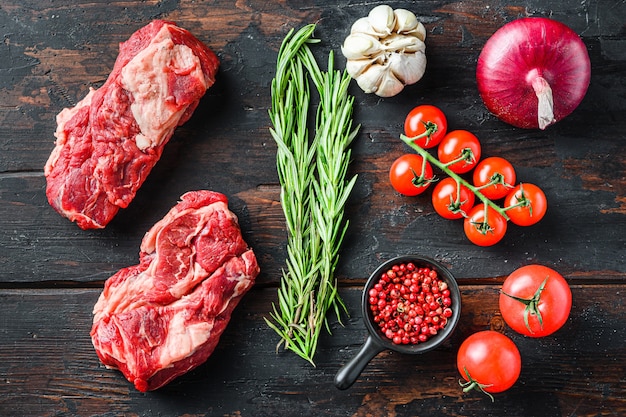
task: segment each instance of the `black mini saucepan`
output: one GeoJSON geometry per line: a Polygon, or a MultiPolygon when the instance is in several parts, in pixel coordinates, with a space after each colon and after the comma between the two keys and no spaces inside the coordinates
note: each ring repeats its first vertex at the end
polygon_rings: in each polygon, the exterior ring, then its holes
{"type": "Polygon", "coordinates": [[[353,384],[370,361],[378,354],[387,349],[406,354],[418,354],[430,351],[442,344],[453,332],[459,320],[461,309],[461,298],[459,288],[455,279],[448,269],[438,262],[428,258],[416,255],[407,255],[390,259],[379,266],[369,278],[364,287],[362,297],[362,312],[364,321],[369,334],[365,342],[360,349],[357,355],[340,368],[335,377],[335,386],[340,389],[347,389],[353,384]],[[439,277],[447,283],[451,294],[453,314],[442,331],[425,342],[416,344],[400,345],[395,344],[383,335],[373,320],[373,315],[369,307],[369,291],[380,279],[381,274],[395,265],[412,261],[417,267],[427,267],[437,271],[439,277]]]}

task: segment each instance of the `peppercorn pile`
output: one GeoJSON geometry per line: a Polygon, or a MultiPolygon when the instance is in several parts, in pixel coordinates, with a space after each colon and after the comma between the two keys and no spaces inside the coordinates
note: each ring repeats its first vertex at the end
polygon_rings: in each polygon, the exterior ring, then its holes
{"type": "Polygon", "coordinates": [[[383,335],[395,344],[415,344],[424,343],[445,327],[453,312],[452,300],[448,284],[440,278],[436,270],[426,267],[418,267],[410,262],[393,265],[390,269],[381,274],[379,281],[369,291],[369,307],[373,316],[373,320],[381,330],[383,335]]]}

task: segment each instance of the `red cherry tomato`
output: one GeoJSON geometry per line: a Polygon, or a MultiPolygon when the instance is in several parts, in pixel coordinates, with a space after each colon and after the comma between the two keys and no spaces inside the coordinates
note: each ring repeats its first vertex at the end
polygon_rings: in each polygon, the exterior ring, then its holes
{"type": "Polygon", "coordinates": [[[471,242],[479,246],[490,246],[495,244],[501,240],[506,233],[507,227],[507,220],[499,213],[489,206],[485,212],[485,204],[477,204],[470,212],[464,221],[464,230],[467,237],[471,242]]]}
{"type": "Polygon", "coordinates": [[[480,192],[486,197],[492,200],[504,198],[515,184],[516,178],[516,174],[513,165],[506,159],[499,157],[488,157],[478,163],[473,173],[473,183],[475,187],[479,188],[480,192]]]}
{"type": "Polygon", "coordinates": [[[473,388],[488,393],[497,393],[502,392],[512,387],[518,379],[521,371],[521,356],[514,342],[508,337],[496,331],[488,330],[472,334],[462,343],[457,354],[457,368],[463,378],[468,382],[464,384],[466,392],[473,388]]]}
{"type": "Polygon", "coordinates": [[[477,137],[469,131],[463,130],[455,130],[448,133],[442,140],[438,147],[438,157],[439,161],[445,164],[451,163],[452,161],[459,160],[459,161],[448,166],[449,169],[458,174],[466,173],[476,166],[481,156],[481,146],[477,137]]]}
{"type": "Polygon", "coordinates": [[[466,187],[450,177],[445,177],[436,184],[433,190],[432,197],[432,203],[435,210],[438,214],[444,218],[452,220],[461,218],[468,213],[473,206],[475,199],[475,195],[466,187]]]}
{"type": "Polygon", "coordinates": [[[540,265],[527,265],[512,272],[504,281],[499,301],[499,306],[503,319],[512,329],[524,335],[532,337],[542,337],[552,334],[563,326],[569,317],[572,303],[572,296],[570,288],[566,280],[557,272],[550,268],[540,265]]]}
{"type": "Polygon", "coordinates": [[[446,134],[447,130],[447,120],[445,114],[437,107],[430,105],[419,105],[411,110],[406,117],[404,125],[404,131],[406,136],[411,138],[425,133],[429,123],[436,124],[436,130],[431,134],[415,140],[414,143],[425,149],[431,148],[437,146],[446,134]]]}
{"type": "Polygon", "coordinates": [[[395,160],[390,169],[389,177],[392,187],[398,192],[407,196],[415,196],[422,193],[429,187],[433,177],[433,173],[432,166],[418,154],[404,154],[395,160]]]}
{"type": "Polygon", "coordinates": [[[513,223],[520,226],[529,226],[537,223],[543,218],[547,210],[547,200],[543,191],[536,185],[528,183],[523,183],[510,190],[504,201],[504,205],[507,214],[513,223]]]}

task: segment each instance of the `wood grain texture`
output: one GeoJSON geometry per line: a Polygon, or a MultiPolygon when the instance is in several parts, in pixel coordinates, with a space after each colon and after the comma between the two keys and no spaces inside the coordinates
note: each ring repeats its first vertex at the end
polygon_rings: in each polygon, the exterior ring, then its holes
{"type": "Polygon", "coordinates": [[[360,290],[355,288],[341,291],[351,313],[343,327],[332,321],[333,336],[324,336],[315,369],[289,353],[275,353],[276,336],[262,321],[274,298],[273,289],[257,289],[243,299],[213,356],[203,365],[157,392],[143,394],[135,391],[119,372],[105,369],[98,361],[90,341],[91,309],[99,290],[5,290],[0,292],[0,323],[2,330],[0,349],[0,415],[162,415],[166,416],[213,415],[226,416],[393,415],[397,416],[434,415],[446,416],[473,415],[486,411],[490,415],[525,416],[594,416],[600,413],[619,415],[626,412],[626,388],[624,376],[626,324],[615,304],[626,289],[621,285],[574,286],[572,315],[564,328],[553,335],[539,340],[516,335],[505,326],[498,311],[498,286],[462,286],[462,317],[453,336],[435,351],[415,356],[383,352],[371,361],[353,387],[346,391],[334,389],[333,378],[339,367],[355,354],[367,335],[359,310],[360,290]],[[495,403],[477,393],[464,394],[458,384],[455,357],[460,342],[471,333],[491,327],[512,337],[522,352],[523,370],[518,383],[508,392],[497,395],[495,403]]]}
{"type": "Polygon", "coordinates": [[[394,98],[384,99],[362,93],[354,83],[349,87],[355,98],[355,122],[361,124],[349,170],[359,178],[346,210],[350,223],[336,275],[352,317],[344,318],[344,328],[331,318],[332,335],[323,335],[314,368],[290,353],[275,353],[276,336],[265,324],[284,265],[286,236],[275,167],[276,146],[269,133],[270,85],[280,42],[289,30],[316,21],[315,35],[322,41],[312,49],[322,65],[333,50],[338,69],[346,65],[339,49],[353,22],[381,2],[252,0],[74,1],[4,0],[0,6],[0,247],[0,415],[49,416],[475,416],[575,416],[626,415],[626,308],[622,299],[626,289],[626,133],[626,9],[621,1],[528,0],[515,3],[492,0],[466,1],[394,1],[387,4],[412,9],[427,28],[427,70],[423,79],[394,98]],[[105,279],[123,267],[136,263],[142,235],[174,205],[181,194],[191,189],[210,189],[225,193],[240,221],[245,239],[255,250],[262,270],[256,285],[238,308],[214,355],[203,366],[156,392],[141,395],[120,374],[100,366],[89,338],[91,311],[105,279]],[[83,231],[59,215],[46,203],[43,167],[53,147],[56,114],[105,82],[118,53],[118,43],[155,18],[172,19],[215,50],[221,62],[216,84],[209,90],[190,121],[179,128],[135,200],[102,231],[83,231]],[[401,197],[389,187],[388,170],[393,160],[408,150],[398,138],[406,112],[419,103],[433,103],[445,111],[452,129],[469,129],[481,139],[484,156],[504,156],[515,165],[519,180],[543,186],[549,201],[548,215],[532,228],[511,227],[504,240],[492,248],[478,248],[465,240],[461,224],[440,219],[432,210],[428,194],[415,198],[401,197]],[[518,130],[499,121],[485,109],[476,89],[475,64],[483,44],[503,23],[528,15],[553,17],[580,33],[592,61],[592,79],[585,99],[571,116],[544,131],[518,130]],[[456,333],[442,348],[418,358],[385,352],[374,358],[352,389],[340,392],[331,383],[338,368],[356,353],[366,336],[358,308],[361,285],[381,261],[408,252],[440,259],[457,277],[463,293],[463,315],[456,333]],[[558,334],[538,341],[518,336],[505,326],[498,312],[497,290],[504,277],[519,266],[536,262],[558,269],[573,286],[574,304],[569,322],[558,334]],[[517,384],[493,403],[477,394],[462,394],[454,364],[457,346],[470,332],[494,327],[513,338],[523,355],[523,371],[517,384]]]}
{"type": "MultiPolygon", "coordinates": [[[[264,264],[262,281],[277,281],[282,263],[282,226],[274,166],[275,146],[268,132],[269,83],[273,75],[276,50],[287,30],[296,22],[319,21],[317,36],[324,41],[315,51],[321,60],[331,50],[335,50],[339,67],[344,61],[338,49],[351,21],[367,12],[367,6],[313,4],[293,9],[282,3],[268,8],[259,3],[114,2],[105,11],[101,2],[44,7],[37,2],[8,4],[0,9],[1,25],[7,35],[1,49],[9,65],[0,75],[3,105],[0,109],[0,183],[3,196],[0,205],[5,236],[0,242],[10,281],[37,282],[43,271],[69,275],[64,278],[82,281],[100,280],[119,267],[133,262],[140,237],[188,189],[208,188],[228,194],[264,264]],[[107,231],[82,233],[50,210],[42,194],[45,184],[40,172],[52,148],[55,113],[81,99],[89,87],[102,84],[117,54],[117,44],[150,19],[158,17],[177,20],[217,51],[223,64],[216,82],[189,123],[178,130],[160,162],[129,209],[123,210],[107,231]],[[19,255],[30,252],[46,254],[27,267],[19,255]],[[12,213],[18,206],[26,211],[17,230],[12,213]],[[67,239],[80,250],[67,250],[54,242],[67,239]],[[81,244],[86,239],[93,239],[93,245],[81,244]],[[63,265],[77,266],[69,272],[63,265]],[[120,16],[112,20],[102,16],[120,16]]],[[[349,280],[376,266],[378,260],[397,253],[422,252],[454,265],[459,276],[491,277],[503,274],[503,269],[533,260],[558,267],[565,273],[577,276],[591,270],[623,272],[626,170],[623,158],[610,158],[625,153],[623,136],[624,86],[619,80],[626,62],[607,51],[620,42],[618,23],[602,9],[567,11],[560,2],[532,10],[534,14],[553,14],[582,34],[593,60],[592,84],[584,101],[572,116],[547,131],[521,131],[499,122],[485,110],[475,89],[474,64],[483,42],[503,23],[526,13],[528,8],[505,6],[488,2],[456,3],[426,2],[417,12],[428,28],[428,69],[424,79],[399,96],[384,101],[353,89],[357,100],[355,120],[363,125],[354,146],[353,171],[360,176],[347,211],[352,221],[339,274],[349,280]],[[520,180],[543,185],[551,204],[546,220],[532,229],[514,228],[497,248],[479,249],[464,241],[460,226],[437,218],[426,197],[405,198],[393,193],[385,177],[392,160],[407,150],[398,139],[404,114],[418,102],[433,102],[445,110],[451,127],[473,130],[483,143],[485,155],[500,155],[513,161],[520,180]],[[585,256],[593,247],[604,249],[585,256]]],[[[45,280],[59,280],[59,276],[46,274],[45,280]]]]}

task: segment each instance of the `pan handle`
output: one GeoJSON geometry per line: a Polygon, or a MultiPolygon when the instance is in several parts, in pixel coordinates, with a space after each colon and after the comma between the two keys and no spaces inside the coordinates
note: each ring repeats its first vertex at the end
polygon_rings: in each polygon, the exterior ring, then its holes
{"type": "Polygon", "coordinates": [[[334,383],[337,388],[343,390],[347,389],[354,383],[366,366],[377,354],[381,352],[384,348],[377,344],[373,337],[370,335],[360,349],[356,356],[354,357],[340,368],[335,377],[334,383]]]}

